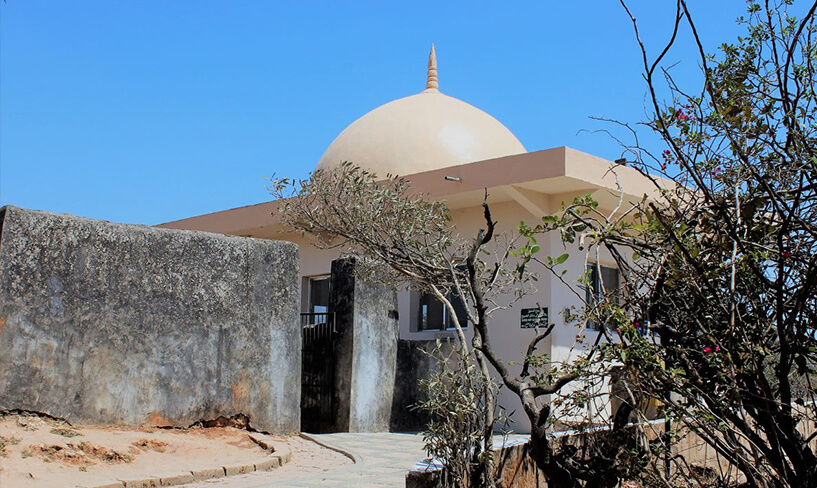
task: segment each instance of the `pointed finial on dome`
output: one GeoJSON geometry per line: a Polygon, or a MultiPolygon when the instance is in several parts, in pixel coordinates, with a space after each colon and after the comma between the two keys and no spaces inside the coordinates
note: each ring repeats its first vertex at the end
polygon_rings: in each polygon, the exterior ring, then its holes
{"type": "Polygon", "coordinates": [[[428,64],[427,79],[426,92],[438,92],[437,64],[435,49],[434,44],[432,44],[428,64]]]}

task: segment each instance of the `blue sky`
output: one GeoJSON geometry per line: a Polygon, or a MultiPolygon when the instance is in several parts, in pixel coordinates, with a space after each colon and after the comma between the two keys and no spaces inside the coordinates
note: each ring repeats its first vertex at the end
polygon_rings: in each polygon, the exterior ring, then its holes
{"type": "MultiPolygon", "coordinates": [[[[483,109],[505,124],[530,151],[565,145],[611,159],[622,153],[607,135],[585,131],[606,128],[588,117],[601,116],[632,122],[643,119],[646,94],[632,28],[617,0],[587,0],[536,2],[305,2],[178,0],[159,2],[133,2],[102,0],[10,0],[0,4],[0,203],[130,223],[154,224],[268,200],[264,176],[305,177],[337,134],[358,117],[383,103],[424,90],[427,57],[431,42],[436,43],[441,91],[483,109]]],[[[742,31],[733,21],[745,8],[742,0],[692,1],[691,5],[708,50],[731,41],[742,31]]],[[[669,34],[673,2],[666,0],[632,0],[646,42],[655,49],[669,34]]],[[[680,80],[693,83],[699,68],[687,35],[668,58],[680,80]]]]}

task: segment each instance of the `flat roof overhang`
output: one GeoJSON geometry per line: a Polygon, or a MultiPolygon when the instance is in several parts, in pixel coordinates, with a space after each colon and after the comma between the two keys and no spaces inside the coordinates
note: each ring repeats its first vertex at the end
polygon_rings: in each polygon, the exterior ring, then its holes
{"type": "MultiPolygon", "coordinates": [[[[634,169],[567,147],[549,149],[481,161],[404,176],[411,182],[412,188],[432,199],[444,200],[452,211],[481,205],[487,187],[490,203],[516,201],[537,218],[556,211],[554,207],[579,195],[592,193],[603,208],[613,208],[623,196],[625,201],[636,201],[645,197],[658,198],[659,194],[654,184],[634,169]]],[[[253,205],[235,208],[161,224],[157,227],[194,230],[245,236],[266,237],[280,233],[280,219],[277,213],[278,201],[270,201],[253,205]]],[[[669,189],[674,185],[673,181],[657,178],[660,185],[669,189]]]]}

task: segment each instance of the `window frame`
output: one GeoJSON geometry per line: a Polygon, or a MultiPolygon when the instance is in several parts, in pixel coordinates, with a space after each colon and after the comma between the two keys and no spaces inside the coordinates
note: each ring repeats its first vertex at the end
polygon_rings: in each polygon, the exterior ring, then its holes
{"type": "MultiPolygon", "coordinates": [[[[455,330],[450,317],[450,312],[447,306],[436,298],[432,293],[424,292],[417,292],[417,316],[414,325],[416,332],[443,332],[455,330]],[[425,297],[436,302],[440,306],[442,314],[442,320],[439,328],[427,326],[423,326],[423,309],[428,306],[423,303],[425,297]]],[[[446,295],[446,297],[454,307],[456,312],[457,303],[462,304],[462,315],[460,318],[460,324],[463,329],[467,329],[469,322],[464,302],[454,291],[446,295]]],[[[426,318],[429,315],[425,314],[426,318]]]]}
{"type": "MultiPolygon", "coordinates": [[[[307,277],[308,290],[306,299],[307,313],[316,314],[324,314],[329,313],[329,304],[331,292],[331,275],[316,275],[307,277]],[[315,304],[313,301],[313,287],[315,282],[326,282],[326,300],[325,311],[315,311],[315,304]]],[[[318,306],[323,307],[323,304],[318,306]]]]}
{"type": "MultiPolygon", "coordinates": [[[[610,288],[604,284],[604,276],[605,270],[610,270],[615,271],[615,286],[612,293],[616,303],[620,303],[620,294],[622,287],[622,280],[619,268],[615,265],[609,266],[601,262],[591,262],[587,264],[585,271],[591,275],[588,278],[592,281],[585,289],[585,301],[587,307],[591,307],[598,303],[604,296],[605,293],[610,293],[610,288]]],[[[593,320],[588,320],[587,327],[591,330],[600,331],[607,324],[600,324],[593,320]]]]}

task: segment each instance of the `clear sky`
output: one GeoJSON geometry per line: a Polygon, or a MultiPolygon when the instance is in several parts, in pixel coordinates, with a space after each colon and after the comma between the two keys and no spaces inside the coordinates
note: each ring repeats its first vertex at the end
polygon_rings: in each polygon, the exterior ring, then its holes
{"type": "MultiPolygon", "coordinates": [[[[154,224],[268,200],[264,176],[304,177],[313,169],[326,147],[349,123],[380,104],[424,90],[428,50],[435,42],[441,91],[475,105],[504,123],[530,151],[565,145],[615,160],[622,150],[605,134],[582,131],[606,128],[588,117],[601,116],[632,122],[643,119],[645,98],[639,55],[630,24],[617,0],[486,2],[219,1],[183,0],[148,2],[99,0],[8,0],[0,5],[0,203],[130,223],[154,224]]],[[[691,5],[708,50],[731,41],[741,32],[734,19],[746,9],[744,0],[692,0],[691,5]]],[[[666,0],[634,0],[630,3],[653,50],[669,35],[673,2],[666,0]]],[[[680,79],[693,80],[698,68],[688,36],[668,57],[680,79]]]]}

